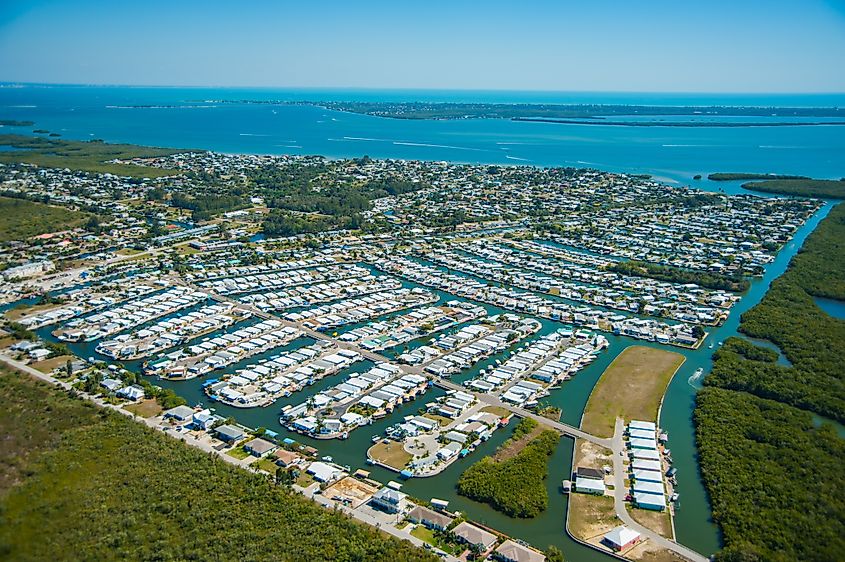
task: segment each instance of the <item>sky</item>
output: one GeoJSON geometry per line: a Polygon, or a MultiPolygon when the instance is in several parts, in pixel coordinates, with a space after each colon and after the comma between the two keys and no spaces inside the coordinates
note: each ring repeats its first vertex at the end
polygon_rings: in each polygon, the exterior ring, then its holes
{"type": "Polygon", "coordinates": [[[0,81],[41,83],[269,87],[304,87],[643,92],[845,92],[845,0],[709,0],[705,2],[606,0],[365,1],[155,0],[132,1],[52,0],[0,0],[0,81]]]}

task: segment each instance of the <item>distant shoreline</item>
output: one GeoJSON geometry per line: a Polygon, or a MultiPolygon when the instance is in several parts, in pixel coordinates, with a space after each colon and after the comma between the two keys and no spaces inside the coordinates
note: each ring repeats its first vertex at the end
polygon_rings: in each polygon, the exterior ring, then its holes
{"type": "Polygon", "coordinates": [[[639,127],[718,127],[722,128],[765,127],[808,126],[839,125],[845,125],[845,121],[839,122],[746,122],[739,123],[725,122],[674,122],[652,121],[646,122],[624,121],[592,121],[572,119],[526,118],[514,117],[511,121],[564,124],[639,127]]]}

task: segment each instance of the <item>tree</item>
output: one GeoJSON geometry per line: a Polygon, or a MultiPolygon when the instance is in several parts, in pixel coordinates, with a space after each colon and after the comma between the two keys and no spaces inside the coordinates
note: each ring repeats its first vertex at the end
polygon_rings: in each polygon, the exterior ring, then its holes
{"type": "Polygon", "coordinates": [[[546,561],[549,562],[566,562],[563,554],[555,545],[550,545],[545,551],[546,561]]]}

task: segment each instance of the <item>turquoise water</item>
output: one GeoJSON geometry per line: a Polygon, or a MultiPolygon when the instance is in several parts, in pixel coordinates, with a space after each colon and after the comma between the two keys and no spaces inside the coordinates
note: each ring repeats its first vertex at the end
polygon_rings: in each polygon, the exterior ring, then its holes
{"type": "Polygon", "coordinates": [[[826,313],[834,318],[845,319],[845,302],[839,300],[819,297],[815,297],[814,300],[815,304],[826,313]]]}
{"type": "MultiPolygon", "coordinates": [[[[507,164],[568,165],[645,174],[709,190],[742,191],[738,182],[692,181],[692,175],[720,171],[773,172],[833,178],[845,177],[845,127],[713,128],[647,128],[527,123],[493,120],[443,121],[407,121],[331,112],[311,107],[277,107],[196,103],[212,99],[410,100],[515,102],[790,105],[803,106],[845,105],[845,96],[688,96],[652,94],[595,94],[440,92],[226,90],[159,88],[0,88],[0,118],[36,121],[30,128],[2,127],[0,132],[30,133],[33,128],[49,129],[69,138],[210,149],[232,153],[321,154],[332,157],[362,156],[507,164]],[[192,106],[166,109],[122,109],[109,107],[135,104],[192,106]]],[[[681,504],[675,523],[679,541],[707,555],[717,550],[720,543],[697,467],[691,415],[697,384],[687,381],[697,368],[711,369],[709,346],[736,334],[740,314],[758,302],[772,280],[779,275],[830,207],[824,207],[798,233],[734,309],[725,325],[715,330],[699,351],[683,351],[687,359],[668,389],[660,421],[668,433],[678,475],[681,504]]],[[[532,521],[516,521],[454,493],[454,484],[462,471],[507,438],[508,431],[501,431],[478,452],[462,460],[434,479],[412,479],[404,487],[412,496],[445,498],[469,516],[541,547],[556,543],[571,560],[598,560],[607,558],[570,540],[563,532],[566,498],[557,491],[559,482],[570,474],[571,442],[564,438],[549,467],[549,510],[532,521]]],[[[577,425],[592,387],[608,363],[626,346],[643,342],[608,335],[610,349],[547,400],[563,408],[563,421],[577,425]]],[[[385,481],[396,475],[364,464],[364,454],[370,438],[441,391],[435,390],[387,419],[352,433],[348,441],[315,441],[297,437],[346,465],[371,469],[375,478],[385,481]]],[[[276,417],[281,406],[305,399],[297,394],[266,409],[239,410],[218,405],[219,413],[234,416],[245,425],[281,430],[276,417]]],[[[201,390],[202,379],[165,383],[193,402],[208,402],[201,390]]],[[[843,318],[843,303],[816,301],[829,314],[843,318]]],[[[333,375],[316,384],[309,392],[335,384],[343,375],[333,375]]],[[[541,335],[560,326],[544,320],[541,335]]],[[[94,354],[86,345],[76,349],[84,358],[94,354]]],[[[351,368],[357,371],[369,367],[364,361],[351,368]]],[[[454,378],[464,381],[474,371],[454,378]]]]}
{"type": "MultiPolygon", "coordinates": [[[[278,107],[237,104],[216,105],[202,100],[234,99],[311,100],[401,100],[588,103],[729,104],[821,106],[845,105],[845,96],[710,96],[642,94],[564,94],[556,93],[294,90],[272,90],[97,87],[25,87],[0,89],[0,118],[35,121],[33,128],[3,127],[0,131],[30,133],[35,127],[61,133],[63,138],[104,140],[173,147],[212,149],[228,153],[297,154],[319,154],[331,157],[370,156],[374,157],[507,164],[562,165],[649,174],[672,182],[691,182],[693,175],[719,171],[774,172],[836,178],[844,176],[845,127],[701,128],[654,127],[648,128],[515,122],[503,120],[430,121],[390,119],[327,111],[316,107],[278,107]],[[172,105],[178,107],[133,109],[131,105],[172,105]]],[[[719,184],[702,180],[694,183],[709,189],[739,190],[738,184],[719,184]]]]}
{"type": "MultiPolygon", "coordinates": [[[[694,396],[699,384],[689,384],[688,379],[698,367],[710,370],[712,350],[706,348],[710,342],[717,343],[736,333],[739,315],[761,299],[772,280],[781,274],[806,237],[831,208],[829,204],[808,221],[768,268],[765,277],[754,282],[745,297],[735,307],[726,324],[712,332],[701,349],[696,351],[673,349],[684,354],[687,359],[670,385],[662,410],[661,426],[670,433],[669,443],[678,472],[678,490],[681,495],[681,506],[674,521],[679,541],[705,554],[714,553],[719,547],[718,530],[710,519],[709,506],[698,470],[691,418],[694,396]]],[[[469,517],[543,548],[551,544],[559,546],[571,560],[607,560],[605,556],[570,539],[565,533],[566,497],[559,492],[559,482],[570,475],[572,442],[564,438],[550,463],[549,477],[546,483],[549,494],[549,508],[533,520],[513,520],[495,511],[488,506],[457,495],[454,486],[463,470],[482,456],[490,453],[509,435],[510,429],[499,432],[477,452],[462,460],[435,478],[407,480],[404,490],[420,498],[437,497],[451,501],[450,507],[467,513],[469,517]]],[[[202,392],[203,378],[184,381],[155,381],[163,386],[172,388],[193,404],[200,403],[213,404],[219,414],[234,417],[249,427],[264,426],[287,436],[287,431],[278,424],[278,413],[283,406],[307,400],[307,396],[337,383],[350,371],[362,372],[370,367],[369,362],[359,362],[345,372],[327,377],[305,391],[278,401],[269,407],[243,410],[211,403],[202,392]]],[[[374,478],[384,482],[396,478],[396,474],[381,468],[366,466],[364,453],[370,444],[370,438],[406,415],[416,412],[424,403],[443,392],[435,387],[425,396],[404,406],[392,415],[370,426],[353,431],[347,441],[319,441],[292,434],[293,438],[317,447],[322,454],[331,455],[339,464],[371,470],[374,478]]],[[[611,345],[597,359],[544,401],[563,408],[562,421],[577,426],[594,384],[607,366],[625,347],[635,344],[662,347],[656,344],[605,334],[611,345]]],[[[71,349],[83,357],[93,356],[93,344],[70,344],[71,349]]],[[[494,359],[490,359],[471,370],[452,377],[458,382],[468,379],[494,359]]],[[[560,324],[542,319],[542,328],[535,338],[558,328],[560,324]]],[[[227,372],[279,351],[274,350],[233,366],[227,372]]],[[[306,345],[311,340],[301,339],[286,345],[285,349],[306,345]]],[[[456,298],[446,293],[435,291],[444,301],[456,298]]],[[[491,315],[502,311],[496,307],[483,305],[491,315]]],[[[38,333],[47,338],[50,331],[44,328],[38,333]]],[[[138,368],[138,362],[129,362],[127,368],[138,368]]]]}

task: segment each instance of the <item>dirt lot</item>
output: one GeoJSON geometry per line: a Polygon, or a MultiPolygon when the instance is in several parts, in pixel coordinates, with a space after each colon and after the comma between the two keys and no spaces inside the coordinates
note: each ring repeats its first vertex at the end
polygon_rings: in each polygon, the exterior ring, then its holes
{"type": "Polygon", "coordinates": [[[155,399],[146,399],[138,403],[125,406],[124,409],[144,418],[150,418],[159,415],[162,411],[162,409],[155,399]]]}
{"type": "Polygon", "coordinates": [[[569,497],[569,516],[568,527],[571,533],[582,540],[589,541],[595,538],[601,539],[601,536],[620,524],[620,520],[615,515],[613,498],[609,496],[599,496],[577,493],[571,493],[569,497]]]}
{"type": "Polygon", "coordinates": [[[648,510],[632,508],[629,505],[628,511],[634,520],[646,527],[653,530],[663,536],[672,539],[673,537],[671,519],[668,511],[659,512],[648,510]]]}
{"type": "Polygon", "coordinates": [[[50,374],[55,368],[65,366],[68,360],[73,360],[75,357],[68,355],[63,355],[41,361],[32,363],[30,366],[46,374],[50,374]]]}
{"type": "Polygon", "coordinates": [[[367,501],[378,489],[357,479],[352,477],[346,477],[328,488],[322,493],[325,497],[332,499],[339,497],[349,500],[353,509],[358,507],[367,501]]]}

